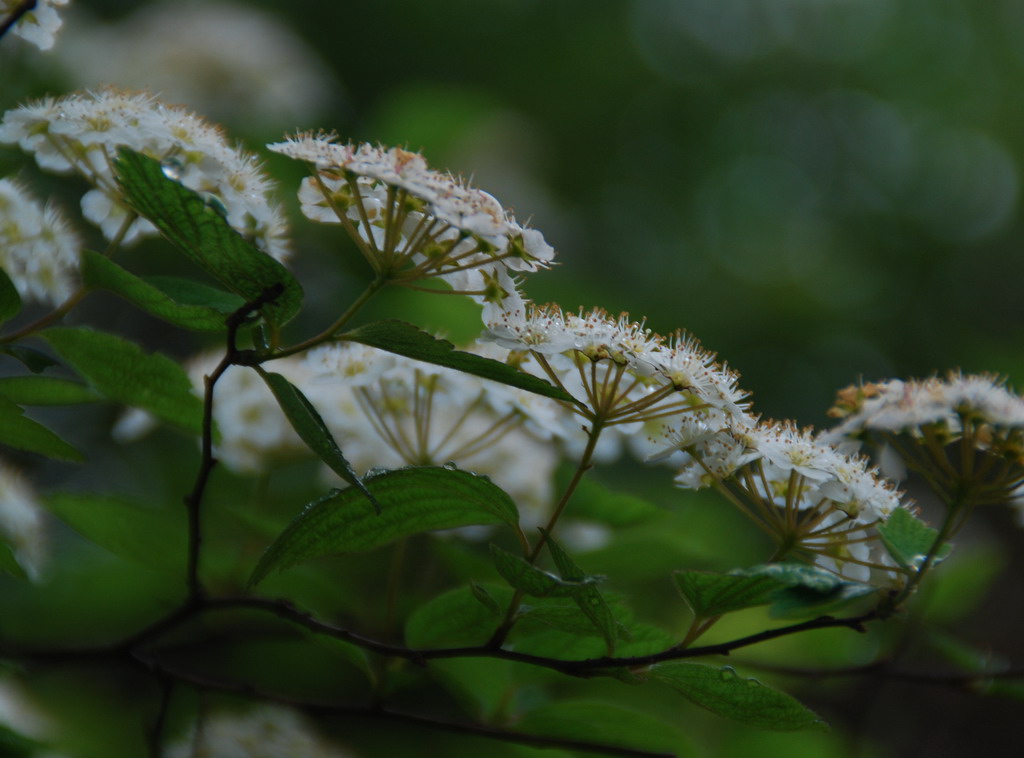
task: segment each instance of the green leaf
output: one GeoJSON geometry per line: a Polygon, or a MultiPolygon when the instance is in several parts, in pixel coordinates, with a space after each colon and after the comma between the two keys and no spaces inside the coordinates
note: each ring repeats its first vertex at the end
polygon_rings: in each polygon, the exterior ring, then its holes
{"type": "Polygon", "coordinates": [[[243,298],[194,282],[168,277],[139,278],[99,253],[86,250],[82,258],[82,274],[84,283],[91,288],[101,288],[114,292],[148,313],[179,327],[201,331],[222,331],[226,329],[225,318],[245,304],[243,298]]]}
{"type": "MultiPolygon", "coordinates": [[[[606,642],[609,656],[613,654],[619,631],[617,621],[604,598],[596,586],[588,585],[578,593],[574,594],[572,598],[582,612],[589,618],[606,642]]],[[[547,547],[563,580],[582,581],[589,579],[584,571],[577,566],[570,557],[548,533],[544,532],[548,536],[547,547]]]]}
{"type": "Polygon", "coordinates": [[[546,737],[587,742],[681,756],[692,756],[695,750],[679,729],[650,714],[624,709],[617,706],[598,702],[562,701],[547,704],[522,716],[516,727],[519,732],[546,737]]]}
{"type": "Polygon", "coordinates": [[[260,374],[271,390],[293,428],[306,445],[337,474],[345,481],[361,490],[379,512],[380,506],[344,457],[333,436],[317,411],[300,390],[281,375],[260,370],[260,374]]]}
{"type": "Polygon", "coordinates": [[[13,402],[23,405],[42,405],[47,406],[68,405],[92,402],[100,399],[99,395],[89,387],[78,382],[58,378],[35,376],[0,377],[0,395],[13,402]]]}
{"type": "MultiPolygon", "coordinates": [[[[572,502],[573,516],[583,519],[590,519],[615,527],[623,527],[641,523],[663,512],[657,505],[631,494],[616,492],[588,476],[579,481],[574,492],[572,502]]],[[[573,472],[573,466],[562,466],[556,474],[558,489],[563,490],[568,484],[573,472]]]]}
{"type": "MultiPolygon", "coordinates": [[[[27,575],[22,566],[18,563],[11,547],[0,539],[0,574],[7,573],[21,579],[27,579],[27,575]]],[[[0,756],[5,755],[0,749],[0,756]]],[[[2,747],[2,741],[0,741],[0,747],[2,747]]]]}
{"type": "Polygon", "coordinates": [[[20,406],[4,397],[0,397],[0,443],[19,449],[41,454],[55,459],[79,462],[85,460],[80,452],[44,426],[24,416],[20,406]]]}
{"type": "Polygon", "coordinates": [[[775,578],[767,575],[749,575],[727,574],[706,571],[689,570],[674,572],[673,578],[679,591],[697,618],[708,618],[730,612],[768,603],[776,592],[787,586],[775,578]]]}
{"type": "MultiPolygon", "coordinates": [[[[886,522],[876,526],[889,553],[900,566],[915,572],[922,564],[933,545],[937,536],[937,530],[928,526],[918,519],[907,508],[896,508],[886,522]]],[[[941,547],[933,562],[933,566],[950,554],[952,546],[947,543],[941,547]]]]}
{"type": "Polygon", "coordinates": [[[0,756],[7,758],[29,758],[42,753],[44,745],[22,735],[0,723],[0,756]]]}
{"type": "Polygon", "coordinates": [[[278,325],[286,323],[298,312],[302,301],[302,290],[297,280],[276,260],[258,250],[231,227],[220,212],[208,205],[200,195],[166,176],[159,161],[123,148],[114,166],[127,203],[142,216],[150,220],[175,247],[228,289],[250,303],[281,287],[281,293],[271,302],[259,309],[267,320],[278,325]]]}
{"type": "Polygon", "coordinates": [[[42,335],[68,363],[106,398],[125,405],[145,409],[159,418],[197,434],[201,431],[203,412],[202,401],[193,394],[191,382],[181,367],[169,358],[158,353],[146,354],[136,345],[113,335],[82,328],[49,328],[42,335]]]}
{"type": "Polygon", "coordinates": [[[470,589],[474,597],[495,616],[500,616],[502,612],[500,607],[494,598],[485,587],[470,580],[470,589]]]}
{"type": "Polygon", "coordinates": [[[727,573],[700,571],[677,571],[674,576],[677,587],[696,617],[708,618],[726,613],[770,603],[772,617],[790,617],[833,610],[858,598],[879,591],[875,586],[845,580],[821,568],[805,564],[786,562],[766,564],[727,573]]]}
{"type": "Polygon", "coordinates": [[[186,547],[186,534],[183,508],[180,513],[156,508],[119,496],[91,493],[54,493],[46,499],[47,508],[83,537],[127,560],[157,569],[178,570],[183,566],[186,547]]]}
{"type": "MultiPolygon", "coordinates": [[[[467,646],[485,643],[494,631],[497,621],[493,611],[480,602],[471,588],[459,587],[442,594],[416,609],[408,618],[405,628],[405,640],[407,645],[414,648],[467,646]]],[[[513,593],[509,588],[498,585],[479,586],[498,604],[506,608],[511,601],[513,593]]]]}
{"type": "Polygon", "coordinates": [[[386,472],[364,478],[363,482],[381,506],[379,514],[358,488],[334,490],[306,507],[267,549],[252,574],[249,585],[255,585],[272,570],[280,570],[312,558],[370,550],[412,534],[471,525],[506,524],[515,527],[519,521],[516,506],[508,495],[485,477],[446,467],[418,467],[386,472]]]}
{"type": "Polygon", "coordinates": [[[39,373],[50,367],[59,365],[59,363],[49,356],[37,350],[16,345],[0,345],[0,354],[6,354],[16,359],[34,373],[39,373]]]}
{"type": "Polygon", "coordinates": [[[535,597],[571,597],[582,592],[588,587],[601,580],[597,577],[586,577],[581,580],[565,580],[528,563],[525,559],[508,552],[491,543],[490,548],[494,562],[499,574],[515,588],[535,597]]]}
{"type": "Polygon", "coordinates": [[[479,377],[495,381],[559,400],[572,402],[573,398],[568,393],[544,380],[525,373],[511,366],[492,359],[456,350],[451,342],[437,338],[408,323],[397,320],[384,320],[365,325],[341,335],[341,339],[356,342],[425,362],[450,368],[479,377]]]}
{"type": "Polygon", "coordinates": [[[717,667],[705,664],[682,662],[667,662],[652,666],[649,670],[650,678],[667,684],[694,703],[719,715],[758,728],[780,731],[828,728],[826,724],[813,712],[789,695],[763,684],[756,679],[742,677],[731,667],[717,667]]]}
{"type": "Polygon", "coordinates": [[[19,293],[8,275],[1,267],[0,270],[0,325],[17,315],[21,311],[22,303],[19,293]]]}

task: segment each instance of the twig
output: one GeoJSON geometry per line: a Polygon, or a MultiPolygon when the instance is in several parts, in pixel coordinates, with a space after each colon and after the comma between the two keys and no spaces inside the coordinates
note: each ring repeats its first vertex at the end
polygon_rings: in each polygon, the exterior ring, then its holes
{"type": "Polygon", "coordinates": [[[662,753],[585,741],[533,735],[489,726],[451,722],[425,716],[405,713],[378,707],[371,708],[283,696],[246,683],[225,681],[170,666],[154,658],[142,660],[153,672],[207,691],[227,692],[268,702],[275,702],[315,714],[348,716],[361,720],[372,719],[411,724],[415,726],[542,748],[554,748],[629,758],[674,758],[672,753],[662,753]]]}

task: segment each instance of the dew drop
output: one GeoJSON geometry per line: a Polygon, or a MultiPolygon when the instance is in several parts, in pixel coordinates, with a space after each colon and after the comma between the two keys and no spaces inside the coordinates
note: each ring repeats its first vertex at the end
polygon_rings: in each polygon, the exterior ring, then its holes
{"type": "Polygon", "coordinates": [[[737,674],[733,668],[729,666],[724,666],[720,672],[721,678],[726,681],[730,681],[738,678],[737,674]]]}
{"type": "Polygon", "coordinates": [[[182,167],[180,162],[176,159],[166,159],[161,165],[162,173],[168,178],[176,181],[180,181],[182,167]]]}
{"type": "Polygon", "coordinates": [[[453,461],[449,461],[443,464],[443,468],[449,470],[457,470],[458,468],[457,464],[453,461]]]}

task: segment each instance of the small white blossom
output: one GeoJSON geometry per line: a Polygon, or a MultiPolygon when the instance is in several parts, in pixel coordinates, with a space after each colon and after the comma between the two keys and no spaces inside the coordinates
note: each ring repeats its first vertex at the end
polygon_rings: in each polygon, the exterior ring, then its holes
{"type": "Polygon", "coordinates": [[[408,285],[433,276],[444,280],[454,291],[470,295],[482,305],[509,309],[521,303],[515,275],[549,266],[555,253],[540,233],[518,223],[494,197],[448,174],[432,170],[421,155],[404,149],[337,143],[332,135],[306,132],[267,146],[273,151],[310,164],[315,173],[303,181],[298,194],[303,213],[313,221],[341,225],[354,240],[375,273],[391,281],[408,285]]]}
{"type": "Polygon", "coordinates": [[[54,306],[62,303],[73,293],[82,243],[53,205],[42,206],[27,194],[21,186],[9,179],[0,179],[0,266],[12,281],[21,297],[54,306]]]}
{"type": "MultiPolygon", "coordinates": [[[[55,42],[55,37],[63,22],[55,8],[67,5],[69,0],[37,0],[35,8],[26,13],[15,23],[12,32],[44,51],[52,48],[55,42]]],[[[7,19],[21,4],[21,0],[0,0],[0,21],[7,19]]]]}
{"type": "Polygon", "coordinates": [[[187,187],[212,198],[223,207],[229,224],[264,252],[281,261],[290,256],[284,212],[270,199],[272,186],[255,157],[229,145],[220,130],[183,108],[166,105],[145,93],[103,89],[95,92],[73,93],[56,99],[48,98],[9,110],[0,122],[0,143],[17,144],[24,150],[34,154],[41,168],[61,172],[73,171],[83,176],[94,188],[82,198],[83,216],[99,226],[109,240],[122,233],[124,243],[156,230],[144,219],[137,219],[125,230],[121,229],[131,213],[123,202],[112,168],[119,147],[127,147],[163,161],[166,174],[178,180],[187,187]]]}
{"type": "Polygon", "coordinates": [[[44,513],[31,486],[19,473],[0,460],[0,541],[9,546],[16,560],[30,578],[38,578],[46,558],[46,546],[44,522],[44,513]]]}
{"type": "Polygon", "coordinates": [[[296,712],[280,706],[261,705],[247,712],[220,711],[206,717],[195,727],[197,734],[185,736],[167,750],[168,758],[352,758],[355,754],[329,742],[315,732],[306,719],[296,712]]]}

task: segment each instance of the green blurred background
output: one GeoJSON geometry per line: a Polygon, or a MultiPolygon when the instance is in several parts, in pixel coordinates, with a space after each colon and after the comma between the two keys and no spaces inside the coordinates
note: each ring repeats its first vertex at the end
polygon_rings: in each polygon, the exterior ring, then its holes
{"type": "MultiPolygon", "coordinates": [[[[925,375],[950,369],[997,372],[1024,383],[1020,165],[1024,159],[1024,0],[485,0],[336,2],[303,0],[294,3],[250,2],[308,42],[318,59],[307,106],[253,115],[251,92],[226,89],[223,71],[206,71],[217,112],[207,112],[254,150],[295,128],[336,130],[342,137],[421,149],[433,166],[463,173],[541,231],[558,251],[558,267],[532,276],[524,287],[533,300],[630,312],[662,333],[685,327],[739,371],[759,413],[821,426],[836,389],[858,380],[925,375]]],[[[777,735],[701,723],[711,756],[1017,755],[1003,740],[1021,714],[1020,701],[980,698],[938,686],[868,681],[805,683],[799,693],[838,725],[830,736],[777,735]]],[[[938,616],[993,653],[1021,661],[1021,538],[1009,512],[991,512],[963,539],[962,560],[938,616]],[[978,578],[997,564],[1005,580],[987,595],[976,589],[978,578]],[[957,590],[979,595],[977,608],[960,608],[957,590]]],[[[309,320],[320,323],[361,287],[362,264],[335,232],[296,222],[296,270],[319,304],[309,320]]],[[[4,108],[25,96],[81,85],[53,59],[9,60],[4,108]]],[[[480,328],[470,308],[444,297],[379,304],[467,340],[480,328]]],[[[126,24],[126,2],[84,2],[97,23],[126,24]]],[[[268,164],[290,198],[302,170],[267,153],[268,164]]],[[[678,495],[649,477],[636,483],[662,502],[678,495]]],[[[24,164],[15,151],[4,150],[2,169],[24,164]]],[[[166,334],[150,331],[141,337],[160,345],[166,334]]],[[[607,478],[638,476],[625,468],[607,478]]],[[[169,24],[168,39],[186,33],[169,24]]]]}

